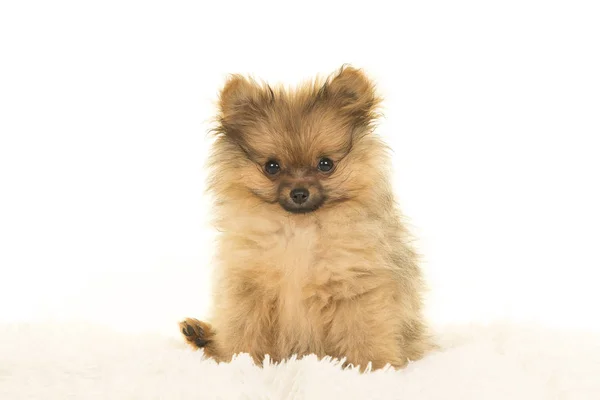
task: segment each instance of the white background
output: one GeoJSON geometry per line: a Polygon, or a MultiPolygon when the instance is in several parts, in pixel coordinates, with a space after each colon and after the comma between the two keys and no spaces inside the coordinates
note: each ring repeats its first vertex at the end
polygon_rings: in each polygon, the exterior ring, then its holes
{"type": "Polygon", "coordinates": [[[328,74],[345,62],[364,69],[376,80],[385,100],[385,116],[378,131],[393,145],[398,199],[417,237],[431,291],[428,297],[428,315],[436,324],[482,322],[506,319],[570,328],[600,330],[599,180],[600,166],[600,15],[594,1],[546,1],[292,2],[260,3],[150,1],[54,2],[5,1],[0,4],[0,318],[1,322],[83,319],[125,330],[156,330],[177,335],[176,321],[181,317],[206,315],[212,230],[205,224],[208,211],[203,195],[204,162],[210,142],[207,136],[217,94],[228,72],[249,73],[272,82],[296,83],[317,74],[328,74]]]}

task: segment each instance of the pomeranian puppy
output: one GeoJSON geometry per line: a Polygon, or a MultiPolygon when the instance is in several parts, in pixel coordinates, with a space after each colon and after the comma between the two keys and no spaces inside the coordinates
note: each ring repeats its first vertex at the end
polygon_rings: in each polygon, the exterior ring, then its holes
{"type": "Polygon", "coordinates": [[[269,86],[239,75],[231,76],[220,93],[215,143],[209,163],[212,173],[208,189],[215,197],[215,224],[219,232],[213,317],[210,323],[190,318],[180,323],[181,332],[192,346],[204,349],[205,355],[220,361],[229,361],[236,353],[249,353],[259,365],[267,354],[274,361],[311,354],[341,358],[363,370],[371,362],[374,369],[390,364],[397,369],[422,357],[432,346],[422,315],[422,280],[415,253],[409,244],[409,235],[401,220],[390,184],[387,148],[373,132],[380,101],[373,84],[361,70],[345,66],[332,76],[290,89],[269,86]]]}

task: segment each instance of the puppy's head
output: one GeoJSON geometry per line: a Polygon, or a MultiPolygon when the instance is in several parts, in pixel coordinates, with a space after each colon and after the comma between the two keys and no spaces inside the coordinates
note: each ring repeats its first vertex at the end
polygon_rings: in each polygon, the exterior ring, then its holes
{"type": "Polygon", "coordinates": [[[337,73],[323,81],[306,84],[292,90],[260,84],[251,79],[235,75],[228,80],[220,95],[217,132],[218,138],[212,161],[214,172],[212,186],[219,194],[231,196],[252,196],[266,203],[277,204],[288,213],[311,213],[323,207],[332,206],[359,196],[372,183],[371,168],[377,168],[376,160],[370,155],[374,145],[365,139],[371,131],[379,101],[372,84],[361,71],[345,66],[337,73]]]}

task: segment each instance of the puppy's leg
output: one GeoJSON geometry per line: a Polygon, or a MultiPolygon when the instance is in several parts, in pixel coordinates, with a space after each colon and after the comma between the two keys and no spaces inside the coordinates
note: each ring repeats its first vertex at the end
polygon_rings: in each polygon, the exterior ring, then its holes
{"type": "Polygon", "coordinates": [[[221,356],[217,348],[217,344],[215,342],[215,332],[210,324],[191,318],[187,318],[179,323],[180,330],[189,345],[196,349],[203,348],[205,356],[213,358],[220,362],[221,356]]]}
{"type": "Polygon", "coordinates": [[[277,359],[273,351],[273,335],[271,325],[272,317],[269,309],[259,306],[260,302],[246,303],[240,302],[237,309],[230,307],[226,309],[221,309],[218,316],[218,331],[213,342],[222,361],[230,361],[233,355],[241,353],[246,353],[250,355],[258,366],[262,365],[265,355],[269,354],[273,360],[277,359]]]}
{"type": "Polygon", "coordinates": [[[406,316],[403,319],[401,327],[402,347],[403,352],[408,360],[413,361],[419,360],[427,353],[435,350],[439,350],[439,348],[434,342],[428,332],[428,330],[424,323],[416,316],[412,318],[406,316]]]}
{"type": "Polygon", "coordinates": [[[380,296],[370,299],[366,296],[358,299],[340,301],[336,306],[336,311],[327,336],[328,346],[328,354],[334,355],[339,358],[346,357],[345,365],[352,364],[356,366],[360,365],[360,370],[364,371],[370,361],[374,370],[384,367],[388,363],[395,368],[403,368],[410,360],[402,344],[402,335],[398,320],[396,308],[388,302],[382,301],[380,296]]]}
{"type": "MultiPolygon", "coordinates": [[[[257,365],[261,365],[265,356],[269,354],[274,361],[278,361],[277,355],[273,353],[272,338],[270,307],[262,307],[254,303],[249,303],[253,306],[248,308],[246,312],[241,313],[232,307],[221,309],[219,315],[221,322],[218,332],[208,323],[191,318],[186,319],[179,323],[180,330],[188,343],[194,348],[203,348],[206,356],[221,362],[229,362],[234,354],[247,353],[251,356],[257,365]]],[[[242,308],[249,304],[239,303],[242,308]]]]}

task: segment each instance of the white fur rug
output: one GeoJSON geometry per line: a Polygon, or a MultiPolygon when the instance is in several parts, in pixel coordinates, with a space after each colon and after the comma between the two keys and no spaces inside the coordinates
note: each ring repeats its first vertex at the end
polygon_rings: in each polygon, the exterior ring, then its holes
{"type": "Polygon", "coordinates": [[[113,332],[88,325],[24,325],[0,325],[0,399],[329,399],[486,399],[534,400],[539,399],[600,399],[600,335],[572,333],[504,325],[491,327],[462,327],[458,329],[444,329],[439,338],[444,350],[412,364],[403,371],[383,370],[360,375],[356,370],[342,370],[337,362],[328,360],[318,361],[313,357],[290,361],[281,365],[267,365],[262,369],[253,366],[249,358],[242,355],[229,364],[218,364],[203,359],[202,353],[189,349],[178,339],[151,334],[137,335],[113,332]]]}

